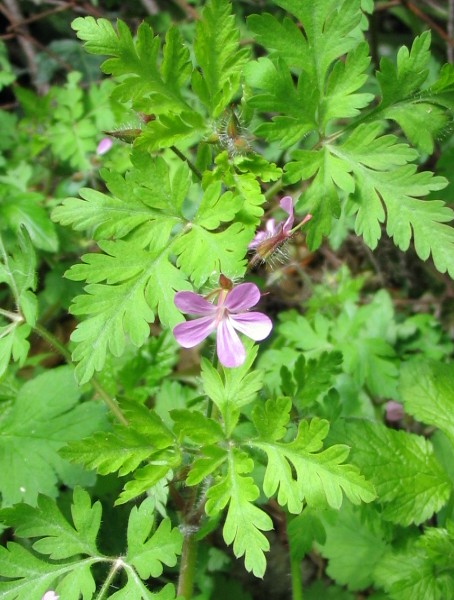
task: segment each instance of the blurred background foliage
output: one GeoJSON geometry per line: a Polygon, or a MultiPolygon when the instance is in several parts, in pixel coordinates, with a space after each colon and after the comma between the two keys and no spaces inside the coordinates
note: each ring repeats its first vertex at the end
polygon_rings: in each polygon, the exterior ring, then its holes
{"type": "MultiPolygon", "coordinates": [[[[122,173],[130,166],[129,145],[116,139],[106,155],[96,151],[105,131],[138,126],[120,103],[110,100],[112,81],[104,80],[99,69],[101,58],[86,53],[71,28],[72,19],[82,15],[125,20],[133,31],[145,19],[157,33],[164,34],[172,23],[178,23],[184,36],[191,40],[202,0],[67,0],[3,0],[0,4],[0,224],[0,238],[11,245],[25,223],[37,254],[39,319],[65,343],[76,323],[66,311],[81,285],[62,278],[63,273],[91,245],[91,239],[51,222],[49,212],[66,196],[76,196],[80,187],[103,188],[98,169],[106,167],[122,173]]],[[[387,398],[396,398],[396,365],[424,347],[424,358],[438,360],[451,355],[454,330],[454,284],[450,278],[437,272],[431,263],[422,263],[411,250],[404,254],[384,237],[374,253],[349,230],[347,216],[342,218],[322,248],[311,254],[298,237],[289,249],[290,262],[272,271],[259,272],[273,292],[266,301],[269,314],[281,313],[276,337],[261,357],[269,390],[297,395],[306,385],[326,409],[326,417],[335,418],[339,398],[317,398],[317,381],[298,381],[291,378],[299,355],[319,373],[321,389],[326,389],[325,376],[336,380],[336,388],[344,394],[350,414],[371,414],[385,409],[374,405],[374,398],[385,386],[387,398]],[[310,334],[322,318],[332,352],[327,356],[310,345],[310,334]],[[347,342],[354,336],[369,352],[353,354],[347,342]],[[303,304],[307,310],[304,317],[291,310],[303,304]],[[283,358],[288,372],[283,380],[280,373],[283,358]],[[344,369],[339,369],[339,355],[343,355],[344,369]],[[382,339],[382,347],[376,347],[376,338],[382,339]]],[[[401,45],[410,45],[415,36],[428,29],[432,31],[432,70],[434,75],[444,62],[454,62],[454,0],[430,0],[363,1],[371,23],[368,34],[375,69],[383,55],[394,59],[401,45]]],[[[154,338],[138,353],[128,353],[108,365],[101,377],[103,385],[113,393],[142,401],[159,391],[155,407],[165,413],[181,384],[168,377],[175,368],[175,344],[169,335],[154,338]],[[109,377],[110,370],[118,372],[117,381],[109,377]]],[[[200,573],[217,572],[212,578],[199,577],[200,599],[215,593],[217,598],[251,598],[235,581],[225,579],[231,568],[231,558],[213,546],[202,548],[200,573]]],[[[424,156],[420,165],[446,177],[451,184],[436,196],[454,207],[454,126],[452,122],[440,132],[433,154],[424,156]]],[[[58,361],[39,337],[31,337],[32,350],[21,366],[21,379],[41,371],[58,361]]],[[[282,11],[267,0],[232,0],[245,45],[255,45],[245,25],[246,16],[253,13],[282,11]]],[[[265,583],[253,583],[256,596],[272,589],[273,598],[285,597],[285,590],[273,589],[285,580],[275,575],[288,566],[280,563],[281,540],[276,538],[265,583]]],[[[17,393],[16,365],[0,380],[0,401],[6,402],[17,393]]],[[[93,495],[108,499],[122,483],[111,477],[99,478],[93,495]]],[[[0,305],[14,311],[14,300],[3,283],[0,287],[0,305]]],[[[321,581],[307,590],[307,598],[321,598],[321,581]]],[[[268,159],[279,161],[279,151],[270,147],[268,159]]],[[[350,593],[339,590],[332,598],[354,598],[350,593]]],[[[115,533],[106,529],[103,534],[110,544],[115,533]]],[[[420,426],[412,422],[407,427],[420,433],[420,426]]],[[[300,412],[305,417],[309,406],[301,404],[300,412]]],[[[189,373],[193,364],[178,366],[189,373]]],[[[117,508],[117,524],[123,519],[117,508]]]]}

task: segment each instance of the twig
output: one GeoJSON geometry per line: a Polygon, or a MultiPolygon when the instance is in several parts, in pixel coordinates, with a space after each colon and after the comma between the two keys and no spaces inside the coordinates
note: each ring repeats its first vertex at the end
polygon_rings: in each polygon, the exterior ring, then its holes
{"type": "Polygon", "coordinates": [[[197,20],[200,18],[198,12],[190,5],[185,1],[187,0],[172,0],[185,14],[187,18],[195,20],[197,20]]]}
{"type": "Polygon", "coordinates": [[[18,42],[25,56],[31,80],[39,92],[43,93],[47,91],[47,85],[37,83],[38,77],[38,69],[33,44],[30,40],[30,35],[27,26],[19,23],[24,22],[24,18],[16,0],[4,0],[4,6],[0,5],[1,12],[7,17],[10,22],[11,26],[17,27],[17,33],[20,34],[18,38],[18,42]]]}
{"type": "Polygon", "coordinates": [[[156,3],[155,0],[141,0],[141,2],[144,7],[150,15],[155,15],[159,13],[159,8],[156,3]]]}
{"type": "Polygon", "coordinates": [[[401,4],[401,0],[391,0],[387,2],[381,2],[374,6],[374,12],[384,11],[396,6],[400,6],[401,4]]]}
{"type": "Polygon", "coordinates": [[[71,1],[51,9],[46,10],[42,12],[27,18],[25,18],[21,21],[16,23],[12,23],[8,26],[6,31],[10,32],[36,21],[57,13],[67,10],[74,6],[74,2],[71,1]]]}
{"type": "MultiPolygon", "coordinates": [[[[448,47],[454,48],[454,39],[441,27],[420,9],[409,0],[403,0],[403,5],[405,6],[419,18],[422,20],[442,38],[448,45],[448,47]]],[[[452,2],[452,0],[449,1],[452,2]]]]}
{"type": "MultiPolygon", "coordinates": [[[[453,42],[454,38],[454,0],[449,0],[448,7],[447,30],[448,36],[451,42],[453,42]]],[[[447,59],[450,64],[454,64],[454,45],[451,43],[447,45],[447,59]]]]}

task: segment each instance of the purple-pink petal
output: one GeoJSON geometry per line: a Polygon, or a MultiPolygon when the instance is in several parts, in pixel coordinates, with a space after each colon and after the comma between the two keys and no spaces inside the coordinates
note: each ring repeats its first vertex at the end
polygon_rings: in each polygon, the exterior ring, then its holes
{"type": "Polygon", "coordinates": [[[173,330],[173,334],[178,344],[185,348],[191,348],[195,346],[205,339],[215,328],[215,319],[211,316],[206,316],[190,321],[177,324],[173,330]]]}
{"type": "Polygon", "coordinates": [[[266,236],[266,234],[273,235],[276,229],[276,223],[274,218],[269,218],[271,219],[268,219],[265,226],[266,232],[264,232],[266,236]]]}
{"type": "Polygon", "coordinates": [[[258,312],[248,312],[240,314],[230,315],[228,316],[234,328],[249,337],[255,341],[260,341],[266,338],[270,333],[272,329],[272,321],[265,314],[258,312]]]}
{"type": "Polygon", "coordinates": [[[285,221],[281,230],[285,233],[289,233],[292,228],[294,220],[293,200],[289,195],[281,199],[280,204],[281,208],[289,215],[285,221]]]}
{"type": "Polygon", "coordinates": [[[111,138],[103,138],[98,144],[96,151],[96,155],[100,156],[108,152],[111,148],[113,144],[111,138]]]}
{"type": "Polygon", "coordinates": [[[217,353],[219,360],[223,366],[231,368],[239,366],[244,363],[246,356],[245,350],[229,319],[224,319],[219,324],[217,330],[217,353]]]}
{"type": "Polygon", "coordinates": [[[257,286],[252,283],[244,283],[235,287],[230,291],[228,293],[225,300],[224,305],[229,311],[234,313],[243,311],[257,304],[260,299],[260,292],[257,286]]]}
{"type": "Polygon", "coordinates": [[[215,313],[216,309],[216,306],[206,300],[206,299],[199,295],[189,291],[183,291],[175,294],[174,301],[175,305],[180,311],[191,314],[209,315],[215,313]]]}

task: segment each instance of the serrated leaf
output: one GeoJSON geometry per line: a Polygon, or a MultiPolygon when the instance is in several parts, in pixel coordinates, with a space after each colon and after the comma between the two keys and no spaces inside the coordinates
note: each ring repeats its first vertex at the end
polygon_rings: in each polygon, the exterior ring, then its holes
{"type": "Polygon", "coordinates": [[[421,36],[416,37],[410,52],[406,46],[401,47],[397,56],[397,65],[394,65],[387,57],[383,57],[380,62],[380,71],[377,72],[377,80],[379,81],[382,93],[381,108],[409,98],[415,93],[428,76],[428,68],[430,57],[430,47],[431,35],[429,31],[425,31],[421,36]]]}
{"type": "Polygon", "coordinates": [[[411,361],[402,365],[400,390],[406,411],[417,419],[426,424],[435,426],[445,433],[454,445],[454,418],[453,414],[454,402],[454,372],[452,363],[446,364],[428,360],[423,361],[411,361]]]}
{"type": "Polygon", "coordinates": [[[25,190],[21,190],[13,186],[7,186],[0,184],[0,215],[3,225],[9,227],[18,237],[24,237],[21,228],[25,228],[34,246],[48,252],[56,252],[58,248],[58,238],[55,229],[55,227],[49,219],[47,211],[43,206],[44,198],[40,193],[25,190]]]}
{"type": "Polygon", "coordinates": [[[186,409],[180,410],[171,410],[170,415],[175,424],[174,429],[175,434],[181,438],[187,437],[197,444],[206,445],[213,444],[224,439],[222,428],[218,422],[210,418],[208,418],[198,411],[191,411],[186,409]]]}
{"type": "Polygon", "coordinates": [[[245,68],[245,75],[247,84],[262,91],[249,101],[250,105],[258,110],[282,114],[273,117],[270,123],[261,123],[255,132],[270,141],[280,141],[283,146],[288,146],[303,138],[311,131],[316,129],[317,125],[315,115],[318,99],[316,91],[311,81],[303,76],[299,78],[297,87],[295,87],[291,72],[283,61],[274,64],[270,59],[264,57],[253,63],[249,63],[245,68]]]}
{"type": "Polygon", "coordinates": [[[354,94],[364,81],[364,71],[367,67],[367,49],[364,45],[349,56],[344,67],[340,60],[330,73],[330,65],[339,57],[354,49],[358,42],[355,31],[361,20],[360,0],[346,0],[340,3],[332,0],[322,0],[317,3],[317,12],[312,11],[312,5],[294,0],[280,0],[276,3],[296,17],[302,27],[302,33],[288,16],[281,22],[269,14],[251,16],[247,21],[257,35],[258,41],[269,49],[271,60],[264,58],[246,67],[246,77],[249,84],[264,91],[251,99],[251,105],[265,112],[277,112],[270,122],[262,124],[257,130],[258,134],[265,136],[268,140],[279,140],[283,146],[288,146],[303,138],[308,132],[318,129],[324,130],[328,121],[341,116],[352,116],[371,100],[371,94],[354,94]],[[295,66],[300,73],[296,89],[293,83],[291,70],[295,66]]]}
{"type": "Polygon", "coordinates": [[[317,545],[322,556],[328,560],[327,574],[339,584],[348,586],[349,590],[361,590],[369,587],[374,581],[374,570],[388,549],[387,540],[389,534],[387,525],[381,521],[379,513],[364,507],[355,507],[346,502],[338,512],[334,513],[330,511],[321,513],[320,517],[326,532],[326,542],[317,545]],[[350,552],[351,547],[355,547],[355,552],[350,552]]]}
{"type": "Polygon", "coordinates": [[[176,565],[177,557],[181,552],[183,540],[183,536],[176,527],[172,528],[170,520],[165,518],[152,534],[154,519],[154,499],[148,498],[138,507],[133,507],[130,514],[127,534],[128,546],[126,561],[135,567],[141,578],[145,580],[150,577],[157,578],[163,573],[163,564],[172,567],[176,565]]]}
{"type": "Polygon", "coordinates": [[[388,552],[377,567],[375,573],[377,583],[385,588],[392,600],[413,600],[420,597],[429,600],[443,600],[451,597],[454,593],[454,582],[452,560],[454,551],[453,530],[439,528],[429,528],[418,540],[412,541],[404,548],[388,552]]]}
{"type": "Polygon", "coordinates": [[[336,439],[344,441],[352,446],[351,459],[374,485],[377,491],[378,501],[382,506],[382,515],[384,519],[406,527],[411,523],[419,524],[429,518],[447,502],[451,488],[448,477],[435,457],[430,442],[419,436],[401,431],[390,430],[381,424],[360,420],[356,420],[335,425],[336,439]]]}
{"type": "Polygon", "coordinates": [[[206,444],[201,450],[200,455],[196,457],[192,465],[186,481],[187,485],[191,486],[199,483],[211,474],[222,465],[227,458],[227,454],[226,450],[215,445],[211,446],[206,444]]]}
{"type": "Polygon", "coordinates": [[[223,369],[223,378],[207,359],[202,358],[202,379],[205,392],[217,406],[223,415],[225,431],[227,436],[231,435],[239,416],[239,409],[253,401],[262,386],[263,374],[261,370],[254,369],[250,372],[251,366],[256,356],[258,349],[251,341],[245,339],[246,359],[241,367],[223,369]]]}
{"type": "Polygon", "coordinates": [[[430,172],[416,172],[416,165],[398,162],[408,160],[411,154],[404,144],[397,144],[394,136],[379,137],[381,125],[360,126],[346,142],[337,148],[331,146],[330,150],[343,161],[347,171],[351,171],[355,178],[356,189],[352,199],[358,206],[356,226],[357,233],[362,234],[366,242],[371,248],[375,248],[381,234],[379,224],[385,217],[384,209],[386,209],[386,230],[400,250],[407,250],[412,236],[417,254],[422,260],[426,260],[431,253],[436,267],[441,272],[447,271],[454,277],[454,264],[452,248],[454,244],[454,229],[444,224],[454,218],[454,213],[439,200],[424,201],[419,198],[447,186],[443,177],[436,177],[430,172]],[[388,160],[388,166],[383,168],[383,160],[388,160]],[[377,152],[381,152],[381,157],[376,161],[377,152]]]}
{"type": "Polygon", "coordinates": [[[134,168],[123,176],[115,172],[103,169],[101,173],[112,196],[93,190],[84,188],[79,192],[82,199],[68,198],[63,201],[62,205],[55,208],[52,214],[53,219],[63,225],[70,225],[77,231],[89,230],[95,239],[122,238],[136,231],[141,225],[145,225],[149,231],[144,243],[152,242],[157,246],[165,243],[170,235],[172,227],[182,222],[181,207],[190,186],[190,173],[186,164],[180,165],[174,174],[170,176],[168,164],[161,157],[153,158],[135,151],[131,158],[134,168]]]}
{"type": "Polygon", "coordinates": [[[262,439],[267,439],[274,441],[282,439],[285,435],[287,431],[286,425],[288,424],[290,417],[290,411],[292,407],[292,403],[290,398],[268,399],[265,404],[257,404],[252,411],[252,420],[259,434],[262,439]]]}
{"type": "Polygon", "coordinates": [[[188,143],[189,141],[193,142],[195,137],[199,139],[206,133],[207,128],[203,118],[200,114],[194,111],[186,111],[179,114],[162,114],[155,120],[149,122],[134,143],[135,147],[150,152],[169,147],[182,142],[188,143]]]}
{"type": "MultiPolygon", "coordinates": [[[[172,51],[169,45],[166,54],[166,59],[159,72],[157,64],[160,47],[159,36],[154,36],[149,24],[143,23],[138,28],[136,41],[134,41],[130,31],[124,21],[118,20],[116,32],[110,21],[103,18],[96,20],[92,17],[78,17],[71,23],[79,38],[84,41],[86,50],[91,53],[112,56],[101,65],[103,72],[118,76],[125,76],[115,90],[115,97],[123,101],[133,99],[134,108],[148,114],[165,114],[170,111],[178,113],[190,109],[181,96],[180,88],[168,83],[168,64],[174,60],[170,57],[172,51]]],[[[177,61],[178,65],[183,68],[183,74],[187,69],[187,57],[179,42],[180,57],[177,61]]]]}
{"type": "Polygon", "coordinates": [[[145,460],[152,459],[154,455],[159,455],[161,451],[174,446],[174,437],[155,412],[139,404],[123,406],[124,413],[128,421],[128,426],[119,423],[115,423],[111,432],[100,432],[80,441],[71,443],[61,451],[62,455],[73,462],[77,462],[89,468],[96,469],[98,473],[104,475],[118,471],[121,477],[135,470],[145,460]]]}
{"type": "Polygon", "coordinates": [[[194,52],[201,71],[194,71],[192,82],[193,89],[208,109],[210,116],[217,117],[228,104],[237,90],[241,69],[249,53],[247,48],[239,49],[239,32],[235,24],[235,20],[231,13],[231,4],[226,0],[210,0],[204,7],[201,18],[196,25],[196,34],[194,44],[194,52]]]}
{"type": "Polygon", "coordinates": [[[33,507],[26,504],[17,504],[13,507],[0,510],[0,519],[5,523],[15,528],[15,535],[22,538],[41,538],[33,544],[33,549],[53,560],[67,559],[80,554],[91,556],[98,556],[99,552],[96,545],[96,540],[101,522],[101,505],[98,501],[92,505],[88,493],[80,488],[75,488],[73,496],[73,503],[71,509],[74,526],[63,517],[54,500],[40,494],[37,507],[33,507]]]}
{"type": "Polygon", "coordinates": [[[234,449],[229,453],[227,474],[217,483],[208,490],[207,495],[206,511],[209,516],[215,516],[228,505],[227,514],[223,530],[223,536],[226,543],[233,544],[233,552],[237,558],[245,556],[245,570],[252,571],[256,577],[263,577],[266,567],[265,551],[269,550],[269,542],[262,532],[271,530],[273,526],[270,517],[253,503],[259,496],[259,491],[252,478],[246,475],[253,469],[253,461],[244,453],[234,449]]]}
{"type": "Polygon", "coordinates": [[[92,476],[85,473],[79,468],[72,467],[59,456],[58,451],[67,441],[80,439],[91,432],[106,428],[105,411],[102,405],[94,401],[78,404],[81,393],[75,381],[73,368],[59,367],[48,371],[25,383],[19,391],[15,403],[0,415],[0,469],[9,474],[7,478],[2,478],[0,488],[3,498],[3,505],[8,505],[23,500],[31,504],[35,504],[39,492],[55,497],[59,478],[68,485],[72,485],[76,482],[85,483],[92,481],[92,476]]]}
{"type": "Polygon", "coordinates": [[[221,272],[231,279],[243,277],[246,267],[246,261],[245,256],[248,244],[252,236],[251,230],[246,228],[240,223],[234,223],[222,232],[211,232],[194,223],[188,233],[177,239],[172,245],[172,249],[177,256],[177,266],[193,281],[195,288],[200,288],[214,272],[221,272]]]}
{"type": "Polygon", "coordinates": [[[287,443],[262,439],[252,440],[251,444],[267,454],[267,466],[263,487],[265,494],[269,497],[278,492],[277,500],[282,506],[287,505],[289,512],[296,514],[300,512],[303,498],[309,506],[316,506],[322,503],[337,509],[342,505],[343,493],[354,503],[370,502],[376,497],[373,485],[366,480],[355,466],[345,463],[349,453],[348,447],[343,445],[330,446],[323,451],[323,440],[330,429],[327,421],[314,418],[310,423],[301,420],[297,434],[293,441],[287,443]]]}
{"type": "Polygon", "coordinates": [[[90,254],[82,257],[86,264],[73,266],[67,275],[70,279],[100,282],[104,278],[108,284],[91,283],[85,287],[85,295],[76,297],[70,310],[76,315],[85,315],[89,317],[80,323],[71,338],[77,343],[73,356],[77,363],[76,373],[81,382],[86,382],[91,378],[94,372],[103,369],[107,351],[118,357],[124,352],[127,334],[133,344],[139,347],[144,344],[150,333],[149,323],[154,321],[156,309],[163,324],[171,326],[181,320],[181,315],[174,305],[173,300],[175,292],[190,287],[182,273],[168,261],[168,247],[158,247],[148,251],[133,243],[120,240],[114,242],[104,242],[100,244],[107,254],[90,254]]]}
{"type": "Polygon", "coordinates": [[[0,597],[10,600],[39,600],[47,590],[54,589],[69,600],[78,600],[81,595],[88,598],[94,594],[96,586],[90,569],[93,564],[105,560],[99,553],[96,546],[96,540],[101,520],[101,506],[99,501],[92,506],[87,492],[76,488],[72,508],[73,527],[63,516],[52,499],[41,497],[37,508],[22,504],[1,511],[0,518],[6,522],[17,527],[18,537],[41,538],[33,543],[34,554],[18,544],[10,543],[7,548],[0,548],[0,576],[12,579],[6,582],[0,582],[0,597]],[[54,558],[59,562],[53,563],[54,558]]]}

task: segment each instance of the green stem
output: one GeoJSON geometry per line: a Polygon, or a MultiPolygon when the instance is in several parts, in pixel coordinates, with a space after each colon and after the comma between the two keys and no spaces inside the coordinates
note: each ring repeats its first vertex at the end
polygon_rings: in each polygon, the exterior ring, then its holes
{"type": "Polygon", "coordinates": [[[33,327],[34,331],[52,347],[62,356],[69,365],[72,365],[72,359],[70,353],[61,342],[44,327],[37,322],[33,327]]]}
{"type": "MultiPolygon", "coordinates": [[[[109,409],[120,423],[127,426],[128,422],[117,403],[108,393],[103,387],[97,379],[93,377],[90,381],[91,385],[105,403],[109,409]]],[[[34,331],[52,347],[62,356],[69,365],[73,364],[70,352],[65,347],[58,339],[39,323],[36,323],[33,327],[34,331]]]]}
{"type": "MultiPolygon", "coordinates": [[[[295,557],[293,556],[291,540],[289,536],[289,550],[290,564],[291,578],[292,596],[292,600],[303,600],[303,585],[302,581],[301,560],[299,557],[295,557]]],[[[287,512],[287,527],[294,517],[287,512]]]]}
{"type": "Polygon", "coordinates": [[[101,398],[105,403],[109,409],[120,423],[125,426],[128,426],[128,422],[114,398],[113,399],[94,376],[90,381],[91,384],[101,398]]]}
{"type": "Polygon", "coordinates": [[[113,562],[110,570],[106,578],[102,587],[97,595],[95,600],[102,600],[105,596],[109,589],[111,584],[119,569],[124,568],[124,563],[120,557],[113,562]]]}
{"type": "Polygon", "coordinates": [[[174,146],[169,147],[182,161],[186,162],[191,170],[201,182],[202,179],[202,174],[192,162],[192,161],[185,156],[179,149],[174,146]]]}
{"type": "Polygon", "coordinates": [[[265,193],[264,195],[266,199],[266,200],[270,200],[274,195],[283,189],[284,185],[283,181],[284,180],[280,179],[277,181],[272,185],[270,187],[265,193]]]}
{"type": "Polygon", "coordinates": [[[301,561],[290,557],[291,580],[292,590],[292,600],[303,600],[303,590],[301,570],[301,561]]]}
{"type": "Polygon", "coordinates": [[[182,596],[186,600],[191,600],[193,591],[195,570],[197,554],[197,541],[195,537],[195,532],[191,533],[185,533],[183,544],[179,578],[178,583],[177,596],[182,596]]]}

